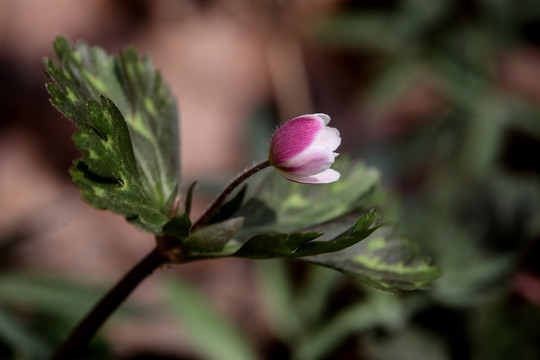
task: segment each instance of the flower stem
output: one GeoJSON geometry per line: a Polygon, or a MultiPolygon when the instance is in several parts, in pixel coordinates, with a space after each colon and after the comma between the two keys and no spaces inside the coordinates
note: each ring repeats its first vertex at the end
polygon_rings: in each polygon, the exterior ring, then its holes
{"type": "Polygon", "coordinates": [[[167,262],[167,258],[156,249],[154,249],[128,272],[94,307],[73,331],[69,337],[53,356],[51,360],[74,360],[78,354],[83,351],[94,335],[101,326],[108,318],[128,296],[139,283],[161,265],[167,262]]]}
{"type": "Polygon", "coordinates": [[[270,161],[266,160],[251,167],[246,170],[229,183],[229,184],[214,201],[207,209],[199,219],[192,225],[191,230],[192,231],[205,224],[219,207],[226,199],[229,194],[244,181],[251,176],[257,172],[269,166],[270,166],[270,161]]]}

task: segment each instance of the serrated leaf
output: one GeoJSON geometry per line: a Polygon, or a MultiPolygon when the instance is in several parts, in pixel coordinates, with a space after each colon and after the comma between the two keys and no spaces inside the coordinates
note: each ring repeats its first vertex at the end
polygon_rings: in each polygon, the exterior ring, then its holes
{"type": "Polygon", "coordinates": [[[408,240],[394,237],[385,234],[386,228],[375,232],[373,236],[344,251],[336,253],[323,254],[301,259],[316,264],[326,266],[345,273],[362,281],[367,284],[383,290],[408,290],[423,289],[442,274],[438,268],[431,266],[427,258],[419,256],[416,246],[408,240]]]}
{"type": "Polygon", "coordinates": [[[80,125],[81,132],[75,134],[74,140],[78,147],[86,153],[82,160],[77,161],[70,172],[73,180],[82,190],[83,198],[97,208],[110,210],[125,216],[127,220],[151,232],[159,233],[163,224],[167,221],[166,215],[161,213],[140,183],[134,157],[131,151],[129,135],[127,128],[120,113],[116,107],[110,100],[102,98],[101,104],[94,101],[88,102],[88,123],[80,125]]]}
{"type": "MultiPolygon", "coordinates": [[[[67,39],[60,37],[53,43],[60,64],[45,58],[46,71],[54,83],[47,84],[53,105],[75,123],[81,132],[77,137],[77,143],[88,154],[73,173],[77,175],[77,181],[84,182],[83,195],[88,202],[100,208],[106,208],[124,215],[147,231],[158,233],[171,211],[176,195],[180,175],[179,162],[178,125],[176,104],[168,89],[162,82],[161,77],[147,57],[140,59],[132,48],[121,52],[117,58],[109,55],[102,49],[97,47],[92,48],[82,41],[73,46],[67,39]],[[115,193],[109,194],[110,187],[102,187],[102,180],[134,181],[139,184],[138,198],[143,200],[138,209],[129,204],[124,208],[115,193]],[[114,116],[113,130],[122,136],[112,150],[111,136],[109,128],[101,128],[103,121],[99,119],[104,115],[95,103],[101,96],[109,98],[119,110],[114,116]],[[126,179],[114,177],[110,179],[100,174],[104,173],[108,175],[116,168],[123,168],[126,179]],[[100,153],[100,159],[92,159],[93,146],[98,146],[100,153]],[[134,161],[125,162],[127,157],[134,157],[134,161]],[[142,208],[153,214],[140,213],[142,208]],[[96,141],[101,136],[103,144],[96,141]],[[127,127],[127,134],[122,128],[127,127]],[[107,201],[110,196],[113,200],[107,201]]],[[[112,112],[110,104],[106,109],[102,100],[101,109],[112,112]]]]}

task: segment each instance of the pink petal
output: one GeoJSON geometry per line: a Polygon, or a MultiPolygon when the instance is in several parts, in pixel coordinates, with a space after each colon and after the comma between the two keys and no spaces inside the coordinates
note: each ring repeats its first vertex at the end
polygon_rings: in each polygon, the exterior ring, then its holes
{"type": "Polygon", "coordinates": [[[317,117],[309,115],[305,115],[293,119],[286,123],[277,130],[272,139],[270,146],[270,161],[275,165],[279,165],[284,163],[299,154],[311,145],[324,125],[322,120],[317,117]]]}
{"type": "Polygon", "coordinates": [[[314,144],[322,145],[327,147],[332,151],[336,150],[341,143],[341,138],[338,129],[331,127],[325,127],[320,131],[314,141],[314,144]]]}
{"type": "Polygon", "coordinates": [[[282,171],[288,173],[292,173],[296,176],[310,176],[321,172],[329,168],[334,161],[336,155],[328,147],[321,145],[311,145],[301,153],[277,167],[282,171]]]}
{"type": "Polygon", "coordinates": [[[298,176],[292,175],[288,173],[286,174],[281,172],[281,175],[289,180],[300,183],[309,184],[320,184],[329,183],[337,181],[340,177],[340,173],[332,169],[328,169],[318,174],[310,176],[298,176]]]}

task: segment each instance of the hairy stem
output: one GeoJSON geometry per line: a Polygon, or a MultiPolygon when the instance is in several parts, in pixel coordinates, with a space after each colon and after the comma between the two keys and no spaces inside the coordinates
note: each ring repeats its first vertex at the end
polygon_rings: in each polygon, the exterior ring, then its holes
{"type": "Polygon", "coordinates": [[[232,181],[229,184],[214,201],[207,209],[199,219],[192,225],[191,230],[192,231],[196,230],[200,226],[205,224],[219,207],[223,204],[229,194],[244,181],[251,176],[257,172],[269,166],[270,166],[270,162],[267,160],[253,166],[249,168],[239,175],[232,181]]]}
{"type": "Polygon", "coordinates": [[[161,265],[167,262],[167,258],[156,249],[154,249],[128,272],[94,307],[73,331],[69,337],[53,356],[50,360],[73,360],[84,350],[92,338],[101,326],[108,318],[128,296],[139,283],[161,265]]]}

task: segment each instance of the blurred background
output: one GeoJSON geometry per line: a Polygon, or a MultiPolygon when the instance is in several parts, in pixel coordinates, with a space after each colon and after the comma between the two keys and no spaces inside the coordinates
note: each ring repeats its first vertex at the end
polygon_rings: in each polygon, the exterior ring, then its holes
{"type": "Polygon", "coordinates": [[[374,290],[333,271],[295,263],[230,259],[190,264],[161,270],[142,284],[94,340],[84,359],[293,359],[304,360],[327,359],[540,359],[540,42],[540,2],[536,0],[382,0],[376,1],[304,0],[132,0],[0,0],[0,359],[45,359],[103,292],[154,246],[154,240],[112,213],[96,210],[83,202],[67,174],[73,160],[80,156],[70,139],[75,127],[48,103],[42,57],[54,57],[51,44],[58,34],[75,41],[81,39],[115,53],[129,45],[150,56],[179,101],[183,182],[200,180],[195,207],[198,213],[229,178],[252,162],[265,157],[271,133],[280,122],[305,113],[320,112],[330,114],[344,141],[339,150],[380,169],[387,194],[381,209],[388,222],[397,224],[399,233],[415,241],[445,273],[428,292],[390,294],[374,290]]]}

